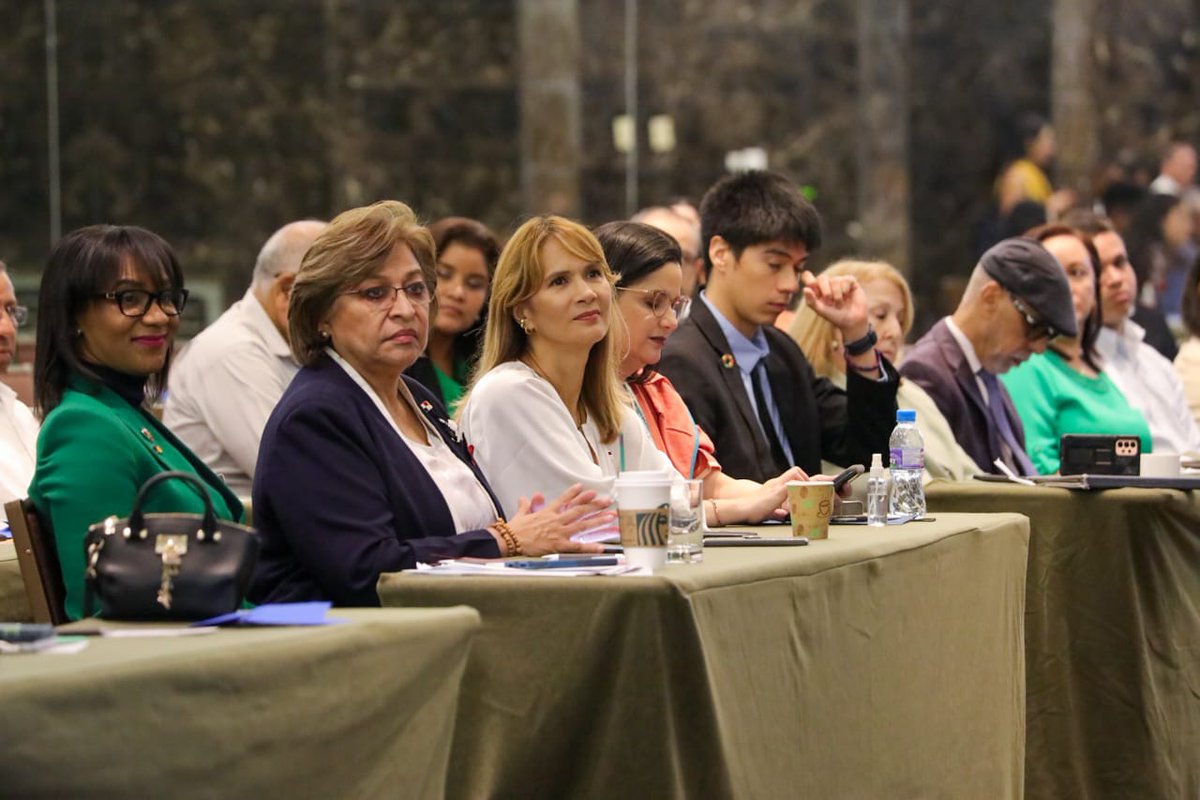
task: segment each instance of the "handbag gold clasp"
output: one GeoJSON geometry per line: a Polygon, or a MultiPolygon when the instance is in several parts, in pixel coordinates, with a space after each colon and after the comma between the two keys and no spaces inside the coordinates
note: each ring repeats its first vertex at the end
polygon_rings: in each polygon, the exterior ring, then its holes
{"type": "Polygon", "coordinates": [[[155,553],[161,555],[162,563],[162,572],[159,591],[155,600],[165,609],[170,609],[172,601],[173,578],[179,572],[182,556],[186,554],[188,546],[188,538],[186,534],[157,534],[155,544],[155,553]]]}
{"type": "Polygon", "coordinates": [[[177,564],[178,557],[187,553],[188,547],[188,536],[184,534],[157,534],[154,553],[162,555],[164,563],[170,558],[174,558],[177,564]]]}

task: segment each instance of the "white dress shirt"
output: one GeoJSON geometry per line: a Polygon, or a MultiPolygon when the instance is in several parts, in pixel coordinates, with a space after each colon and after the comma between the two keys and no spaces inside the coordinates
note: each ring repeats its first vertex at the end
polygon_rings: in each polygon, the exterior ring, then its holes
{"type": "Polygon", "coordinates": [[[418,409],[408,387],[401,382],[399,388],[402,399],[410,406],[425,429],[428,444],[409,437],[402,431],[380,397],[365,379],[347,362],[334,351],[327,348],[326,352],[354,381],[371,399],[384,418],[419,460],[441,492],[448,506],[455,525],[455,533],[485,529],[497,520],[498,512],[486,490],[482,486],[469,466],[453,453],[427,418],[418,409]]]}
{"type": "Polygon", "coordinates": [[[25,498],[36,467],[36,445],[39,426],[30,409],[17,399],[16,392],[5,384],[0,383],[0,518],[8,521],[1,504],[17,499],[25,498]]]}
{"type": "Polygon", "coordinates": [[[1171,362],[1144,341],[1145,330],[1132,320],[1126,320],[1121,332],[1105,327],[1101,329],[1096,345],[1104,360],[1105,372],[1125,396],[1131,406],[1143,413],[1150,428],[1154,453],[1169,453],[1200,452],[1200,430],[1189,409],[1182,383],[1171,362]]]}
{"type": "Polygon", "coordinates": [[[649,432],[630,406],[623,415],[619,440],[603,443],[592,419],[579,428],[552,384],[522,362],[513,361],[492,369],[478,381],[460,412],[460,426],[468,442],[474,447],[474,457],[508,515],[516,513],[518,499],[541,492],[549,502],[576,483],[611,497],[615,478],[621,468],[621,450],[623,442],[625,470],[652,470],[678,475],[667,456],[657,449],[649,432]]]}
{"type": "Polygon", "coordinates": [[[990,403],[990,395],[980,373],[983,368],[982,364],[972,344],[965,334],[954,321],[952,317],[945,317],[947,329],[958,344],[967,361],[985,404],[990,403]]]}
{"type": "Polygon", "coordinates": [[[171,369],[163,422],[241,497],[249,497],[262,432],[274,407],[299,369],[286,342],[251,291],[190,342],[171,369]]]}
{"type": "Polygon", "coordinates": [[[1173,365],[1183,384],[1185,395],[1194,418],[1200,423],[1200,338],[1193,336],[1182,344],[1174,360],[1173,365]]]}

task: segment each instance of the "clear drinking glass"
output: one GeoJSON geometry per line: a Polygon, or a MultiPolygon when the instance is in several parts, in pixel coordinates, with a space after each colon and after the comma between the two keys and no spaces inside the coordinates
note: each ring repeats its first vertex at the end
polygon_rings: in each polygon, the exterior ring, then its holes
{"type": "Polygon", "coordinates": [[[703,497],[702,491],[703,481],[698,480],[677,480],[672,484],[670,500],[670,523],[667,556],[668,563],[700,563],[703,559],[703,531],[704,525],[702,505],[703,497]]]}

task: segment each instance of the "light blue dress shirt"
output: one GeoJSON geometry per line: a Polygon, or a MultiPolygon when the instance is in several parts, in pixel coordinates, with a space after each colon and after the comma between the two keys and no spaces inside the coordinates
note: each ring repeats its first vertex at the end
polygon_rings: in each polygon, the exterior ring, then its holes
{"type": "Polygon", "coordinates": [[[707,298],[703,290],[699,296],[712,313],[728,343],[741,375],[743,386],[749,403],[756,413],[755,420],[759,420],[751,375],[753,370],[761,368],[762,393],[768,407],[768,414],[789,464],[795,463],[791,446],[781,422],[780,410],[774,402],[771,387],[763,360],[771,352],[765,336],[761,328],[756,329],[753,338],[746,338],[707,298]]]}

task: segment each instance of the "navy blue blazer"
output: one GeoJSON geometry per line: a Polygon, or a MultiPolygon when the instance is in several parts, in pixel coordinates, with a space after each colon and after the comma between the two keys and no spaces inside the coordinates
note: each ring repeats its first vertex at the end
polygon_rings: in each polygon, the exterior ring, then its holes
{"type": "MultiPolygon", "coordinates": [[[[254,603],[328,600],[340,606],[379,606],[376,584],[381,573],[413,568],[417,562],[466,556],[493,558],[501,555],[497,542],[486,529],[456,534],[451,512],[436,483],[365,392],[332,360],[324,356],[318,364],[300,369],[271,415],[262,436],[253,487],[253,521],[261,536],[262,549],[248,597],[254,603]]],[[[416,401],[456,455],[471,467],[497,509],[501,508],[466,446],[449,428],[444,407],[414,379],[404,378],[416,401]]]]}
{"type": "MultiPolygon", "coordinates": [[[[938,322],[924,336],[908,349],[905,360],[900,369],[902,376],[920,385],[934,400],[949,424],[958,442],[977,464],[982,472],[1000,474],[993,461],[1002,455],[1001,435],[991,415],[965,354],[943,319],[938,322]]],[[[1017,441],[1024,448],[1025,442],[1023,425],[1003,382],[999,382],[1004,410],[1017,441]]]]}

